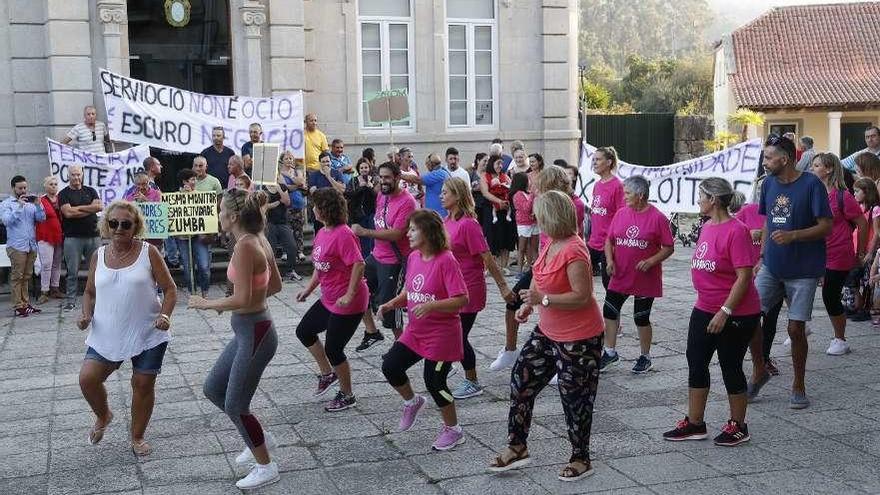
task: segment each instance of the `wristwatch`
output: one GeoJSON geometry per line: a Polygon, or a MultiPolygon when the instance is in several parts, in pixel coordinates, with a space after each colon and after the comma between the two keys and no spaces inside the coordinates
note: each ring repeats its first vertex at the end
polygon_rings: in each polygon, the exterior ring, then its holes
{"type": "Polygon", "coordinates": [[[545,294],[542,299],[541,302],[542,306],[547,307],[548,307],[550,303],[549,296],[545,294]]]}
{"type": "Polygon", "coordinates": [[[728,316],[731,316],[732,314],[732,310],[729,308],[725,306],[721,306],[720,310],[728,316]]]}

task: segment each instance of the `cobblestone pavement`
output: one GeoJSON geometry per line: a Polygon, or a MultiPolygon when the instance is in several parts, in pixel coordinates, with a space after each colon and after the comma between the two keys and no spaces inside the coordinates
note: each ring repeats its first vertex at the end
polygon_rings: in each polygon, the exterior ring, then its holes
{"type": "MultiPolygon", "coordinates": [[[[283,471],[281,481],[260,493],[332,494],[377,493],[580,493],[610,491],[629,494],[740,493],[880,493],[880,382],[877,377],[880,334],[867,323],[850,324],[848,334],[854,352],[841,358],[823,354],[830,339],[830,324],[818,297],[806,380],[812,405],[804,411],[790,411],[787,402],[792,370],[780,330],[774,349],[782,373],[769,383],[747,415],[753,441],[737,448],[714,447],[710,441],[667,443],[659,436],[686,412],[686,326],[694,298],[687,265],[691,250],[681,248],[665,266],[666,296],[657,302],[654,313],[654,371],[641,377],[627,371],[639,349],[629,320],[619,346],[624,363],[600,379],[591,445],[596,474],[577,483],[560,483],[555,477],[570,455],[558,393],[547,388],[538,400],[530,444],[533,462],[528,469],[503,475],[487,475],[485,466],[506,440],[508,373],[486,370],[503,342],[503,305],[496,301],[480,314],[472,334],[485,395],[457,403],[467,442],[450,452],[438,453],[429,449],[441,423],[435,406],[429,405],[410,432],[395,433],[401,402],[380,373],[381,354],[390,346],[387,341],[360,355],[349,346],[359,407],[338,414],[324,413],[321,401],[312,397],[316,368],[294,335],[296,324],[309,305],[292,302],[300,284],[289,284],[270,304],[282,342],[253,403],[254,414],[281,440],[277,458],[283,471]]],[[[202,396],[201,383],[231,333],[228,315],[186,310],[183,299],[174,315],[173,337],[158,384],[157,403],[147,435],[155,450],[148,458],[135,458],[127,444],[130,363],[107,382],[116,417],[101,445],[89,446],[86,437],[93,418],[78,389],[77,374],[84,351],[84,334],[75,329],[75,315],[52,307],[39,316],[4,321],[0,336],[0,494],[84,493],[193,494],[237,493],[233,481],[244,474],[234,468],[234,458],[243,446],[230,421],[202,396]]],[[[712,365],[712,392],[706,417],[712,434],[716,433],[729,416],[718,365],[712,365]]],[[[423,390],[420,371],[409,373],[417,389],[423,390]]],[[[500,301],[495,289],[489,300],[500,301]]]]}

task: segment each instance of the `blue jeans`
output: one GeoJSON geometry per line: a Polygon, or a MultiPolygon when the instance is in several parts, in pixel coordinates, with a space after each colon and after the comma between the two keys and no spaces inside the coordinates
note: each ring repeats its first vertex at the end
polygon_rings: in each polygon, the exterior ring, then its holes
{"type": "Polygon", "coordinates": [[[173,264],[180,263],[181,260],[180,251],[177,243],[178,239],[170,238],[166,238],[164,243],[165,253],[165,259],[169,262],[173,264]]]}
{"type": "MultiPolygon", "coordinates": [[[[366,259],[371,253],[374,246],[374,241],[372,238],[364,237],[359,237],[360,242],[363,259],[366,259]]],[[[375,223],[373,215],[369,214],[370,215],[365,215],[357,221],[358,224],[367,229],[375,229],[375,223]]]]}
{"type": "Polygon", "coordinates": [[[191,270],[195,270],[195,277],[198,288],[202,291],[208,291],[210,284],[211,270],[211,256],[210,247],[194,237],[192,240],[184,239],[176,239],[176,246],[179,250],[184,276],[185,284],[188,289],[193,289],[190,276],[191,270]],[[189,245],[191,241],[192,244],[192,254],[195,261],[195,266],[191,269],[190,254],[190,250],[189,245]]]}

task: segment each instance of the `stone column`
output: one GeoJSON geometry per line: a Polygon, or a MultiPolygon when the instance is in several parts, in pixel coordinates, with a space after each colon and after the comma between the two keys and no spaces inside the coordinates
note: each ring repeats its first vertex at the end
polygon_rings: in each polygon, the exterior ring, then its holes
{"type": "Polygon", "coordinates": [[[128,54],[123,52],[122,26],[127,24],[127,13],[125,0],[98,0],[97,5],[99,19],[103,28],[102,34],[106,61],[106,69],[124,75],[130,75],[128,59],[128,54]]]}
{"type": "Polygon", "coordinates": [[[262,96],[263,92],[262,61],[262,27],[267,23],[266,8],[259,0],[245,0],[243,5],[239,8],[245,30],[247,62],[247,84],[244,89],[247,96],[262,96]]]}
{"type": "Polygon", "coordinates": [[[828,118],[828,142],[827,149],[831,152],[839,156],[840,156],[841,146],[841,124],[842,112],[828,112],[827,116],[828,118]]]}
{"type": "Polygon", "coordinates": [[[578,55],[577,40],[579,13],[576,0],[542,0],[543,78],[543,96],[544,110],[543,121],[545,156],[565,158],[569,163],[577,163],[578,155],[577,141],[580,134],[577,123],[577,69],[578,55]]]}

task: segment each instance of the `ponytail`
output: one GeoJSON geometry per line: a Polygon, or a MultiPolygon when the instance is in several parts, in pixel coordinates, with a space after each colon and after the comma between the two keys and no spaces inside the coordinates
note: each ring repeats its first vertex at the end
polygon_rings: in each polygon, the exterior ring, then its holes
{"type": "Polygon", "coordinates": [[[268,196],[264,191],[260,190],[252,193],[239,189],[234,189],[226,192],[223,199],[228,209],[237,215],[239,227],[246,232],[254,234],[258,234],[263,232],[266,223],[265,214],[265,207],[268,202],[268,196]]]}

